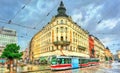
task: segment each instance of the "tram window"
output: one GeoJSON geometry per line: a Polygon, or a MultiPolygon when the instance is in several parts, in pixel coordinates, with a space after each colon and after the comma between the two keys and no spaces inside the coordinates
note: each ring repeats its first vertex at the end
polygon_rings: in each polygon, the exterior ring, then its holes
{"type": "Polygon", "coordinates": [[[80,65],[81,61],[79,58],[79,63],[80,65]]]}
{"type": "Polygon", "coordinates": [[[68,63],[70,64],[71,63],[71,59],[68,59],[68,63]]]}
{"type": "Polygon", "coordinates": [[[66,58],[65,60],[65,64],[69,64],[69,58],[66,58]]]}
{"type": "Polygon", "coordinates": [[[87,63],[87,59],[84,59],[85,62],[83,63],[87,63]]]}
{"type": "Polygon", "coordinates": [[[85,59],[83,59],[83,63],[85,63],[85,59]]]}
{"type": "Polygon", "coordinates": [[[57,60],[58,64],[61,64],[62,63],[62,59],[58,58],[57,60]]]}
{"type": "Polygon", "coordinates": [[[67,60],[67,59],[65,57],[64,62],[65,65],[67,60]]]}
{"type": "Polygon", "coordinates": [[[62,63],[60,64],[64,64],[65,62],[64,58],[62,58],[62,63]]]}
{"type": "Polygon", "coordinates": [[[84,62],[84,60],[82,59],[80,59],[80,64],[83,64],[84,62]]]}
{"type": "Polygon", "coordinates": [[[81,64],[83,64],[87,63],[87,59],[81,59],[81,64]]]}

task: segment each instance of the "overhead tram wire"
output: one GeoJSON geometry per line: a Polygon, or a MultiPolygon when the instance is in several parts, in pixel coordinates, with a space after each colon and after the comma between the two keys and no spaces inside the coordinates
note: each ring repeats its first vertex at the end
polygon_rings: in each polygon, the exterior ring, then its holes
{"type": "MultiPolygon", "coordinates": [[[[34,28],[26,26],[21,25],[16,23],[13,23],[12,20],[9,20],[9,21],[1,19],[0,22],[0,23],[11,24],[19,26],[25,28],[36,30],[38,30],[40,29],[36,29],[34,26],[34,28]]],[[[49,14],[57,7],[58,4],[59,6],[59,0],[58,3],[51,11],[47,13],[46,17],[50,15],[49,14]]],[[[15,14],[17,15],[21,10],[20,10],[15,14]]],[[[21,8],[24,9],[26,7],[24,6],[21,8]]],[[[23,36],[18,36],[21,37],[23,38],[23,36]]],[[[43,21],[42,19],[41,21],[43,21]]],[[[28,4],[29,4],[29,3],[28,2],[28,4]]],[[[26,5],[27,5],[27,4],[26,3],[26,5]]],[[[14,18],[15,18],[15,17],[14,16],[14,18]]],[[[37,25],[36,26],[37,28],[37,25]]]]}
{"type": "Polygon", "coordinates": [[[28,38],[28,37],[32,38],[32,36],[18,36],[16,37],[24,38],[28,38]]]}
{"type": "MultiPolygon", "coordinates": [[[[38,29],[34,27],[34,28],[22,25],[17,23],[13,23],[12,20],[9,20],[9,21],[1,19],[0,22],[3,23],[8,24],[12,24],[23,27],[24,28],[25,28],[36,30],[40,30],[38,29]]],[[[53,8],[49,13],[48,12],[46,16],[50,16],[48,15],[56,8],[53,8]]],[[[27,3],[26,5],[30,3],[31,2],[27,3]]],[[[21,7],[24,8],[25,8],[25,6],[21,7]]],[[[44,19],[40,20],[43,21],[43,20],[44,19]]],[[[56,5],[55,7],[57,7],[56,5]]],[[[58,3],[59,3],[59,2],[58,1],[58,3]]],[[[57,5],[58,5],[58,4],[57,3],[57,5]]],[[[38,24],[37,23],[37,25],[38,25],[38,24]]],[[[36,25],[36,27],[37,27],[37,26],[36,25]]]]}
{"type": "MultiPolygon", "coordinates": [[[[37,24],[32,28],[34,29],[38,29],[35,27],[37,27],[39,23],[44,21],[46,18],[46,17],[50,15],[53,10],[57,7],[58,4],[59,6],[60,1],[58,1],[57,6],[56,4],[54,8],[49,11],[51,12],[48,12],[44,18],[37,24]]],[[[26,34],[27,36],[27,33],[26,34]]]]}
{"type": "MultiPolygon", "coordinates": [[[[39,29],[36,29],[37,26],[38,24],[37,24],[36,27],[32,28],[32,27],[24,26],[20,24],[14,23],[12,22],[12,19],[7,22],[7,20],[6,21],[2,19],[2,20],[0,20],[1,23],[5,23],[5,24],[14,24],[14,25],[20,26],[25,28],[34,29],[34,30],[39,30],[39,29]]],[[[31,0],[29,0],[29,2],[26,4],[21,9],[24,9],[26,5],[28,5],[30,3],[31,0]]],[[[49,16],[50,13],[56,8],[54,8],[50,12],[47,13],[46,17],[49,16]]],[[[18,11],[14,17],[15,18],[15,17],[21,10],[18,11]]],[[[57,7],[58,4],[55,7],[57,7]]],[[[41,21],[43,21],[43,19],[41,21]]],[[[58,2],[59,3],[59,2],[58,2]]]]}
{"type": "MultiPolygon", "coordinates": [[[[91,34],[103,35],[116,35],[120,33],[93,33],[91,34]]],[[[103,19],[104,18],[100,19],[97,23],[98,24],[102,23],[103,19]]]]}
{"type": "Polygon", "coordinates": [[[91,34],[103,35],[116,35],[120,33],[93,33],[91,34]]]}
{"type": "Polygon", "coordinates": [[[31,1],[32,0],[29,0],[29,2],[22,6],[16,13],[13,17],[14,18],[12,18],[8,21],[9,25],[11,23],[13,19],[15,19],[16,16],[28,5],[31,1]]]}
{"type": "MultiPolygon", "coordinates": [[[[27,34],[27,37],[23,36],[18,36],[16,37],[25,38],[31,37],[33,36],[28,36],[27,34]]],[[[1,21],[0,22],[5,23],[7,22],[1,21]]]]}
{"type": "MultiPolygon", "coordinates": [[[[21,27],[31,29],[35,30],[39,30],[40,29],[35,29],[31,27],[26,26],[16,23],[11,22],[10,24],[16,25],[21,27]]],[[[7,21],[0,20],[0,24],[1,23],[9,24],[7,21]]]]}
{"type": "Polygon", "coordinates": [[[47,17],[51,14],[51,13],[59,4],[61,0],[59,1],[58,2],[53,9],[49,10],[51,11],[47,13],[43,19],[39,22],[38,22],[38,24],[37,24],[32,28],[36,29],[36,28],[39,24],[41,22],[43,22],[46,18],[47,17]]]}
{"type": "Polygon", "coordinates": [[[0,20],[3,21],[8,21],[8,20],[0,17],[0,20]]]}

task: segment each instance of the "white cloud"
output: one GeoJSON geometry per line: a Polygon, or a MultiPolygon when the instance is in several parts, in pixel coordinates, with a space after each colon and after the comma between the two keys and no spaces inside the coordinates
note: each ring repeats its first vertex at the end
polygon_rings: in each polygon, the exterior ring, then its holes
{"type": "Polygon", "coordinates": [[[99,10],[104,6],[100,5],[96,7],[94,5],[90,5],[87,10],[87,14],[88,18],[95,17],[93,16],[99,15],[97,14],[99,10]]]}
{"type": "Polygon", "coordinates": [[[89,22],[95,21],[91,19],[95,18],[100,19],[101,17],[101,15],[99,13],[100,9],[102,9],[103,5],[96,6],[96,8],[92,3],[90,6],[89,4],[86,8],[86,10],[85,21],[83,22],[84,26],[86,26],[90,23],[89,22]]]}
{"type": "Polygon", "coordinates": [[[81,17],[83,17],[81,12],[77,14],[75,13],[76,14],[72,15],[73,21],[77,22],[79,20],[83,18],[81,17]]]}
{"type": "Polygon", "coordinates": [[[117,25],[120,20],[120,18],[118,19],[114,18],[114,19],[103,20],[96,28],[96,31],[98,31],[106,29],[112,29],[117,25]]]}
{"type": "Polygon", "coordinates": [[[111,41],[111,38],[107,37],[104,38],[100,40],[104,43],[107,43],[111,41]]]}
{"type": "Polygon", "coordinates": [[[113,39],[109,37],[105,37],[105,38],[100,39],[102,43],[106,46],[110,45],[111,44],[113,39]]]}

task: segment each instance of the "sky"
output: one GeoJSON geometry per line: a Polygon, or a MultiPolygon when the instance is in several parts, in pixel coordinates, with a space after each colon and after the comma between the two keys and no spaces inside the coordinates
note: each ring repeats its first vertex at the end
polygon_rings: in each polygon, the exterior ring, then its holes
{"type": "MultiPolygon", "coordinates": [[[[84,29],[88,31],[91,34],[95,36],[100,39],[100,40],[106,47],[110,47],[109,48],[113,54],[116,54],[116,50],[120,50],[120,37],[119,39],[120,33],[120,0],[62,0],[67,10],[67,12],[66,10],[67,15],[71,16],[74,22],[75,22],[84,29]]],[[[32,37],[43,27],[49,22],[51,21],[51,18],[57,14],[57,9],[59,5],[61,0],[0,0],[0,28],[4,27],[13,29],[17,31],[18,40],[18,44],[21,46],[21,50],[25,50],[25,48],[27,48],[32,37]]]]}

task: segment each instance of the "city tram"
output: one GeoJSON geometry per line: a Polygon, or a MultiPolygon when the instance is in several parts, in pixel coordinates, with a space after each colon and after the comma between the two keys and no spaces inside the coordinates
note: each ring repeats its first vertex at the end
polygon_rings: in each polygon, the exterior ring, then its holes
{"type": "Polygon", "coordinates": [[[52,71],[53,70],[58,70],[71,69],[79,68],[83,67],[87,67],[95,65],[98,65],[99,63],[99,59],[95,58],[80,58],[76,57],[62,56],[52,56],[51,59],[51,67],[50,65],[52,71]]]}

